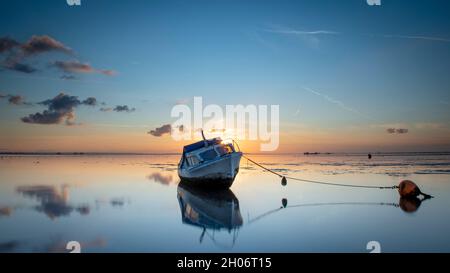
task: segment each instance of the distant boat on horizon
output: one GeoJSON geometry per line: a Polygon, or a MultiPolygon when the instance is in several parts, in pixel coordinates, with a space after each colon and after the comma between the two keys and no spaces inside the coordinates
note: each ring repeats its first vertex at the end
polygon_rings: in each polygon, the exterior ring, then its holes
{"type": "Polygon", "coordinates": [[[203,140],[184,146],[182,156],[178,165],[178,174],[182,182],[184,182],[196,186],[200,186],[224,188],[230,188],[239,170],[240,160],[243,154],[235,149],[233,143],[223,143],[221,138],[206,139],[202,131],[203,140]]]}

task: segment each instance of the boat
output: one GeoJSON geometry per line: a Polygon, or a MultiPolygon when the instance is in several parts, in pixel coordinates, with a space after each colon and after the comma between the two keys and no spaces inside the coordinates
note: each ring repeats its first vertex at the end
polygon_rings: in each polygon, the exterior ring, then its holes
{"type": "Polygon", "coordinates": [[[219,235],[219,231],[227,231],[222,233],[228,242],[227,233],[233,235],[231,248],[237,238],[238,231],[243,224],[243,219],[240,212],[239,203],[237,198],[229,188],[211,191],[204,188],[195,187],[180,181],[177,190],[177,197],[181,211],[182,223],[188,225],[197,227],[201,229],[200,242],[202,242],[206,234],[214,243],[219,244],[219,239],[224,237],[219,235]]]}
{"type": "Polygon", "coordinates": [[[182,156],[178,165],[178,174],[181,181],[194,186],[225,188],[229,188],[233,183],[235,178],[239,171],[239,166],[242,155],[242,151],[237,151],[234,145],[234,140],[230,143],[226,143],[219,137],[211,139],[206,139],[202,131],[203,140],[184,146],[182,156]]]}

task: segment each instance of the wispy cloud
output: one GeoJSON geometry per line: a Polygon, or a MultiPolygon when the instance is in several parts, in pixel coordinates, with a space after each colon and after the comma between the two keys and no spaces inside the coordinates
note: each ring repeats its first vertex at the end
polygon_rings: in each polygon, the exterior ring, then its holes
{"type": "MultiPolygon", "coordinates": [[[[330,35],[343,35],[344,33],[338,31],[321,29],[317,30],[302,30],[294,29],[279,25],[275,25],[264,29],[265,32],[281,34],[301,36],[305,37],[309,36],[330,35]]],[[[393,34],[351,34],[347,33],[348,35],[359,36],[366,36],[382,38],[405,39],[430,41],[439,42],[450,43],[450,38],[444,37],[435,36],[427,35],[415,35],[393,34]]]]}
{"type": "Polygon", "coordinates": [[[57,68],[66,73],[98,73],[109,76],[112,76],[116,74],[116,72],[112,70],[99,69],[93,68],[90,64],[86,63],[82,63],[78,61],[57,61],[51,64],[51,66],[53,66],[57,68]]]}
{"type": "Polygon", "coordinates": [[[388,38],[408,39],[421,40],[434,41],[441,42],[445,42],[449,43],[450,41],[450,39],[441,37],[425,36],[407,35],[381,35],[381,37],[388,38]]]}
{"type": "Polygon", "coordinates": [[[342,33],[334,31],[328,30],[308,30],[310,31],[292,29],[287,27],[281,26],[272,26],[272,27],[264,29],[265,32],[277,33],[279,34],[300,35],[338,35],[342,33]]]}

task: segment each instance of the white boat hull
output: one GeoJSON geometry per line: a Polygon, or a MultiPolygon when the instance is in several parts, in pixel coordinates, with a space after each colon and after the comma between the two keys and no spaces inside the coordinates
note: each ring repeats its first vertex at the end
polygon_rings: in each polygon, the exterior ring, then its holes
{"type": "Polygon", "coordinates": [[[178,170],[179,178],[184,182],[196,185],[200,185],[216,187],[230,187],[239,171],[239,166],[242,153],[238,152],[232,153],[211,161],[203,163],[201,165],[192,167],[180,168],[178,170]]]}

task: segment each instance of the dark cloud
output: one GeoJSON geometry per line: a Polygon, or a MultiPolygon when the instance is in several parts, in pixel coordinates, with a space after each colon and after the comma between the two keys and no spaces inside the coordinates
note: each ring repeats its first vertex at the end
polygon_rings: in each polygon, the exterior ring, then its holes
{"type": "Polygon", "coordinates": [[[63,52],[69,54],[73,54],[72,50],[60,42],[46,35],[39,36],[33,35],[27,42],[21,45],[21,48],[25,55],[30,55],[42,53],[52,51],[58,51],[63,52]]]}
{"type": "Polygon", "coordinates": [[[53,63],[53,67],[54,66],[67,73],[93,73],[94,69],[89,64],[85,64],[75,61],[67,61],[69,62],[61,61],[57,61],[53,63]]]}
{"type": "Polygon", "coordinates": [[[117,105],[114,109],[113,107],[113,111],[120,112],[132,112],[136,110],[135,108],[130,108],[126,105],[117,105]]]}
{"type": "Polygon", "coordinates": [[[0,37],[0,53],[8,52],[7,57],[2,61],[1,66],[9,70],[30,74],[39,70],[30,65],[23,62],[28,56],[34,55],[47,52],[54,51],[58,51],[63,52],[68,54],[72,54],[72,50],[60,42],[46,35],[40,36],[35,36],[31,37],[28,41],[22,44],[8,37],[0,37]]]}
{"type": "Polygon", "coordinates": [[[21,118],[22,122],[26,123],[37,124],[60,124],[66,117],[66,121],[74,117],[63,113],[52,111],[45,110],[41,113],[29,114],[28,116],[24,117],[21,118]]]}
{"type": "Polygon", "coordinates": [[[45,213],[49,218],[53,219],[59,217],[68,215],[75,210],[82,215],[89,214],[90,208],[86,205],[75,207],[68,203],[69,187],[64,184],[59,191],[55,186],[40,185],[35,186],[22,186],[17,188],[17,191],[27,197],[35,199],[41,204],[35,207],[37,211],[45,213]]]}
{"type": "Polygon", "coordinates": [[[66,125],[76,125],[73,121],[75,117],[75,108],[81,105],[87,105],[94,106],[97,104],[97,100],[93,97],[88,98],[84,101],[80,101],[77,96],[72,96],[61,93],[56,96],[57,97],[38,103],[49,108],[41,113],[39,112],[27,116],[22,118],[21,120],[26,123],[39,124],[59,124],[65,121],[66,125]]]}
{"type": "Polygon", "coordinates": [[[75,76],[71,75],[63,75],[59,78],[65,80],[73,80],[77,79],[75,76]]]}
{"type": "Polygon", "coordinates": [[[50,111],[70,111],[75,107],[76,107],[81,103],[77,96],[73,96],[67,95],[63,93],[60,93],[55,97],[39,103],[48,107],[50,111]]]}
{"type": "Polygon", "coordinates": [[[97,69],[93,68],[90,64],[78,62],[79,61],[57,61],[52,64],[52,65],[66,73],[100,73],[108,76],[112,76],[115,75],[115,71],[111,70],[105,70],[97,69]]]}
{"type": "Polygon", "coordinates": [[[32,103],[26,102],[24,97],[20,95],[12,95],[10,94],[6,95],[0,94],[0,99],[7,98],[8,98],[8,100],[9,104],[14,105],[32,105],[32,103]]]}
{"type": "Polygon", "coordinates": [[[90,97],[88,98],[83,101],[82,100],[82,104],[90,106],[96,106],[97,104],[97,99],[94,97],[90,97]]]}
{"type": "Polygon", "coordinates": [[[73,210],[71,206],[67,204],[68,194],[68,186],[62,186],[60,193],[55,187],[51,186],[43,186],[26,186],[18,187],[16,191],[27,197],[33,198],[40,202],[40,205],[36,206],[36,210],[45,213],[48,217],[52,219],[63,216],[69,215],[73,210]]]}
{"type": "Polygon", "coordinates": [[[409,132],[409,130],[408,129],[400,128],[387,128],[386,131],[387,133],[392,134],[405,134],[409,132]]]}
{"type": "Polygon", "coordinates": [[[38,71],[37,69],[27,64],[14,61],[7,61],[3,63],[3,67],[9,70],[25,73],[30,74],[35,72],[38,71]]]}
{"type": "Polygon", "coordinates": [[[20,43],[8,37],[0,37],[0,53],[1,53],[12,50],[14,48],[20,45],[20,43]]]}
{"type": "MultiPolygon", "coordinates": [[[[48,52],[61,52],[70,55],[74,54],[73,50],[65,45],[61,42],[47,35],[33,35],[29,40],[24,43],[21,43],[8,37],[0,37],[0,54],[6,53],[6,57],[0,62],[0,66],[6,69],[24,73],[33,73],[39,70],[25,62],[29,57],[48,52]]],[[[72,73],[98,73],[109,76],[115,75],[116,71],[108,69],[97,69],[86,63],[82,63],[78,61],[57,61],[51,64],[51,65],[69,74],[72,73]]],[[[70,75],[64,75],[60,78],[69,80],[76,78],[70,75]]]]}
{"type": "Polygon", "coordinates": [[[17,105],[32,105],[31,103],[27,102],[26,102],[24,97],[20,95],[9,95],[8,101],[10,104],[17,105]]]}
{"type": "Polygon", "coordinates": [[[148,132],[148,134],[152,135],[156,137],[160,137],[164,135],[165,134],[170,134],[172,129],[172,128],[171,124],[167,124],[157,128],[155,128],[155,129],[148,132]]]}

